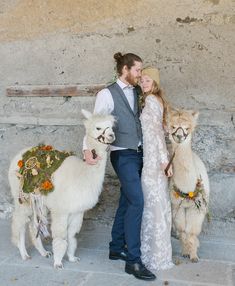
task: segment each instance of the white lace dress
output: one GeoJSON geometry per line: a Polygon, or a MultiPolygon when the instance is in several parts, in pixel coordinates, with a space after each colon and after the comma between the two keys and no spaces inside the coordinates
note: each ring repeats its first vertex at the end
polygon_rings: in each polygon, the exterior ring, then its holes
{"type": "Polygon", "coordinates": [[[144,163],[142,173],[142,185],[144,197],[144,209],[142,221],[141,240],[141,250],[142,254],[141,258],[146,267],[153,271],[169,269],[173,266],[172,259],[171,234],[171,208],[168,190],[168,180],[161,169],[159,164],[168,162],[164,131],[162,125],[163,110],[162,107],[154,95],[148,95],[146,99],[145,105],[140,118],[142,126],[143,135],[144,163]]]}

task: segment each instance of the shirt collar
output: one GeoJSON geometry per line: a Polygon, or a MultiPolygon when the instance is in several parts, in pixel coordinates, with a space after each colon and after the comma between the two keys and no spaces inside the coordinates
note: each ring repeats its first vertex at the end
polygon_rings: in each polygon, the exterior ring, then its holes
{"type": "Polygon", "coordinates": [[[116,82],[117,82],[117,83],[121,88],[123,90],[127,88],[131,89],[135,89],[133,88],[135,87],[129,84],[127,84],[123,82],[118,78],[116,82]]]}

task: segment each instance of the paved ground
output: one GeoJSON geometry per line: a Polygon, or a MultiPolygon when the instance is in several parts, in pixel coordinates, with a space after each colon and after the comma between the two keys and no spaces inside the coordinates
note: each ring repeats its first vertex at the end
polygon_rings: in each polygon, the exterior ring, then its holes
{"type": "MultiPolygon", "coordinates": [[[[25,285],[36,286],[53,286],[57,285],[72,286],[134,286],[151,285],[190,286],[198,286],[235,285],[235,241],[234,237],[210,237],[210,235],[205,235],[201,237],[201,247],[199,253],[201,259],[199,263],[193,264],[186,259],[181,258],[179,254],[179,243],[177,239],[172,238],[174,261],[178,264],[171,269],[157,273],[158,279],[153,282],[144,282],[136,279],[131,275],[124,273],[124,262],[120,261],[112,261],[108,260],[108,242],[110,238],[110,227],[100,225],[96,226],[94,222],[86,221],[81,232],[78,237],[78,252],[81,259],[80,263],[70,263],[64,260],[64,270],[54,270],[52,266],[53,262],[52,258],[42,258],[35,249],[30,248],[29,251],[33,259],[26,261],[22,261],[18,251],[10,242],[10,220],[0,220],[0,286],[21,286],[25,285]]],[[[50,250],[50,244],[45,247],[50,250]]]]}

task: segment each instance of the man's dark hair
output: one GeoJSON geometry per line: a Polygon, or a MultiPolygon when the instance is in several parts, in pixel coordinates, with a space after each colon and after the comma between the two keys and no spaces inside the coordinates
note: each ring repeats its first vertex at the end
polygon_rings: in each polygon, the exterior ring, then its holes
{"type": "Polygon", "coordinates": [[[118,52],[114,54],[114,58],[116,62],[116,69],[119,76],[123,75],[122,74],[122,70],[125,65],[126,65],[129,70],[135,63],[134,63],[135,61],[140,62],[142,62],[142,59],[138,56],[132,53],[129,53],[122,55],[122,53],[118,52]]]}

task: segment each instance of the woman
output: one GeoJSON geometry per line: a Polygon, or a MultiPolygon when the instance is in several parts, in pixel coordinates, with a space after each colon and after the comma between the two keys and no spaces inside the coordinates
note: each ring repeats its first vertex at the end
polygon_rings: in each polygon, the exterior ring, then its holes
{"type": "Polygon", "coordinates": [[[144,162],[142,173],[142,185],[145,203],[142,221],[141,242],[142,262],[150,269],[154,271],[159,270],[168,269],[173,266],[172,259],[171,234],[171,210],[170,201],[168,193],[168,177],[172,176],[172,169],[170,168],[165,176],[164,171],[168,163],[168,159],[163,126],[166,126],[166,116],[167,104],[163,96],[163,93],[160,87],[159,71],[154,68],[146,68],[142,70],[142,75],[140,85],[143,93],[141,99],[143,110],[140,118],[141,120],[143,134],[144,162]]]}

